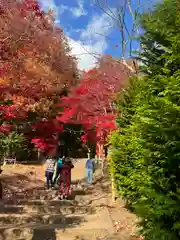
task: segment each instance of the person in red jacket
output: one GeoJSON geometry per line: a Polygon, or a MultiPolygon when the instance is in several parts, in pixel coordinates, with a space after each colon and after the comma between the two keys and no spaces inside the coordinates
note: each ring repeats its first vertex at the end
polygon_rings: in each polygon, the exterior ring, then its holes
{"type": "Polygon", "coordinates": [[[69,195],[69,193],[71,182],[71,169],[75,167],[74,166],[69,158],[66,158],[63,163],[60,171],[60,177],[59,194],[59,198],[62,199],[67,199],[69,195]]]}

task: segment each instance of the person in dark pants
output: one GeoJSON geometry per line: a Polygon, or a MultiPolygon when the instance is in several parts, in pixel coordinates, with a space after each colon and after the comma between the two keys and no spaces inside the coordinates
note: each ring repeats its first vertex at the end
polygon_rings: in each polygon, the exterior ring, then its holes
{"type": "Polygon", "coordinates": [[[48,190],[51,184],[51,189],[53,186],[53,176],[55,168],[55,160],[52,158],[48,158],[46,161],[46,169],[45,173],[47,186],[48,190]]]}
{"type": "Polygon", "coordinates": [[[71,182],[71,169],[75,167],[74,166],[69,158],[66,158],[64,162],[60,171],[60,179],[59,194],[59,198],[62,199],[67,199],[69,195],[69,193],[71,182]]]}

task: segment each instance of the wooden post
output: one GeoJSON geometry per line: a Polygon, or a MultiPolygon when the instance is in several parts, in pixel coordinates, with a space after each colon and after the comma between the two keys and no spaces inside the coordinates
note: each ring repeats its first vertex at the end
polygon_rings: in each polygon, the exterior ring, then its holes
{"type": "Polygon", "coordinates": [[[116,191],[114,177],[112,173],[111,174],[111,184],[112,198],[112,203],[115,204],[116,200],[116,191]]]}
{"type": "MultiPolygon", "coordinates": [[[[111,189],[112,199],[112,203],[115,204],[116,200],[116,191],[115,182],[114,175],[111,169],[110,168],[111,176],[111,189]]],[[[112,150],[109,146],[108,153],[108,159],[111,163],[112,158],[111,160],[111,154],[112,150]]]]}

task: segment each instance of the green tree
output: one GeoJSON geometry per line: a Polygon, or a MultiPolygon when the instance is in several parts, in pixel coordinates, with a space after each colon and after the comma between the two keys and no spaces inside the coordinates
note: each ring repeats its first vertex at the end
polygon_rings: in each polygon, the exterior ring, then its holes
{"type": "Polygon", "coordinates": [[[142,15],[141,19],[141,23],[143,30],[143,35],[141,39],[142,52],[139,56],[144,64],[143,71],[147,74],[141,81],[137,80],[140,84],[135,87],[127,89],[128,99],[125,103],[120,98],[118,107],[120,111],[118,123],[120,124],[120,133],[112,136],[111,141],[114,148],[112,156],[112,163],[118,189],[120,189],[120,193],[128,202],[132,204],[141,220],[140,224],[142,233],[146,240],[173,240],[180,239],[180,212],[179,208],[180,202],[180,155],[179,153],[180,147],[180,73],[179,69],[180,57],[178,50],[180,47],[180,1],[176,0],[167,0],[157,6],[150,12],[142,15]]]}
{"type": "Polygon", "coordinates": [[[20,151],[23,146],[24,142],[24,140],[23,136],[14,131],[7,135],[1,133],[0,136],[0,156],[3,157],[8,157],[15,156],[18,151],[20,151]]]}
{"type": "Polygon", "coordinates": [[[143,78],[134,77],[130,79],[128,87],[122,92],[120,92],[117,103],[118,112],[117,123],[119,126],[119,131],[112,134],[110,141],[113,148],[112,155],[112,160],[110,165],[112,173],[115,178],[116,186],[120,195],[125,199],[129,207],[132,207],[139,197],[140,193],[139,188],[140,188],[144,169],[142,162],[142,155],[140,158],[141,152],[141,148],[140,143],[136,129],[138,127],[134,124],[136,115],[135,113],[143,98],[143,78]]]}

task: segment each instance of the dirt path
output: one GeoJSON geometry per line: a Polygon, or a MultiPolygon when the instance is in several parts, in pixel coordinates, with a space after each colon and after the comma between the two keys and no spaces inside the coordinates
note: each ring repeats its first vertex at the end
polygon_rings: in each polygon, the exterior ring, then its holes
{"type": "Polygon", "coordinates": [[[5,201],[14,206],[21,208],[21,214],[12,212],[9,213],[1,211],[0,218],[0,240],[9,240],[13,239],[26,240],[89,240],[105,239],[118,240],[133,240],[139,238],[133,237],[135,230],[134,224],[136,219],[134,215],[128,212],[123,206],[123,202],[119,200],[115,206],[111,204],[110,184],[108,179],[102,178],[97,173],[92,186],[88,186],[84,180],[85,176],[85,160],[78,160],[72,174],[73,188],[72,192],[74,197],[73,200],[65,202],[57,201],[56,195],[54,191],[48,191],[43,190],[44,184],[44,169],[40,166],[25,166],[7,167],[2,176],[4,182],[7,186],[5,201]],[[119,233],[116,232],[115,222],[119,222],[119,233]]]}

